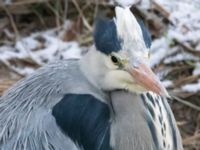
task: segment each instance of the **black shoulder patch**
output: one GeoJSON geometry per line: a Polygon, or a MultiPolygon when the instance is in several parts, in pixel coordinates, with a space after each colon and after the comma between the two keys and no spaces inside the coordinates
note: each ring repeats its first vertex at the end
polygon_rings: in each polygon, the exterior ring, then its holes
{"type": "Polygon", "coordinates": [[[109,107],[105,104],[93,96],[88,94],[66,94],[61,101],[54,106],[52,113],[55,118],[57,123],[64,132],[76,143],[77,143],[86,150],[111,150],[110,143],[110,114],[109,107]]]}
{"type": "Polygon", "coordinates": [[[97,49],[105,54],[110,54],[112,52],[119,52],[117,51],[121,50],[121,41],[118,36],[117,33],[116,25],[113,19],[112,20],[104,19],[98,19],[95,24],[94,38],[94,42],[97,49]]]}
{"type": "Polygon", "coordinates": [[[142,31],[143,37],[143,38],[145,42],[146,47],[149,48],[151,47],[151,38],[150,34],[148,30],[144,24],[142,20],[138,20],[138,22],[142,31]]]}

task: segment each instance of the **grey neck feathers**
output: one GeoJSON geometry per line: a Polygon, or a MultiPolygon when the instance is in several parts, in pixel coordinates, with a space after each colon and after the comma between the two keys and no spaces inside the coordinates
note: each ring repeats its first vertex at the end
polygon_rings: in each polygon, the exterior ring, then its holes
{"type": "Polygon", "coordinates": [[[91,84],[97,89],[102,90],[100,84],[104,77],[104,72],[106,72],[105,68],[106,68],[103,63],[105,61],[102,61],[102,56],[101,52],[97,51],[93,46],[88,52],[80,61],[80,67],[81,71],[91,84]]]}
{"type": "Polygon", "coordinates": [[[135,94],[133,94],[123,91],[116,91],[111,93],[111,98],[114,111],[113,121],[113,125],[111,131],[111,142],[112,148],[113,146],[115,150],[133,150],[137,149],[144,150],[152,150],[155,148],[152,141],[151,134],[148,128],[145,118],[145,112],[143,107],[142,106],[142,102],[139,95],[135,94]]]}
{"type": "Polygon", "coordinates": [[[126,91],[115,91],[111,93],[111,98],[113,109],[114,109],[113,124],[111,131],[111,144],[115,150],[133,150],[137,149],[142,150],[160,150],[158,149],[182,150],[181,138],[174,117],[168,104],[166,99],[157,95],[152,93],[142,94],[142,95],[130,93],[126,91]]]}

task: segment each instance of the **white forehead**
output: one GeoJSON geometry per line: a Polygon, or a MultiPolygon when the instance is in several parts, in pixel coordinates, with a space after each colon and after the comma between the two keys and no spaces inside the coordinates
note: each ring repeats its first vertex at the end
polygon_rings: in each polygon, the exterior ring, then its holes
{"type": "Polygon", "coordinates": [[[143,55],[148,51],[144,41],[142,31],[140,26],[137,20],[128,7],[126,8],[116,7],[115,12],[116,12],[116,16],[115,21],[117,29],[117,33],[119,37],[119,38],[123,40],[123,42],[122,46],[123,50],[127,51],[132,55],[143,55]]]}

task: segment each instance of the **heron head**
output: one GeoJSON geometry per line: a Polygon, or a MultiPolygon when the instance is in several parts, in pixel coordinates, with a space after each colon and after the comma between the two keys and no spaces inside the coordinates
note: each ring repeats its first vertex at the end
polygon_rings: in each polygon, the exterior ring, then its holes
{"type": "Polygon", "coordinates": [[[98,20],[95,27],[94,36],[95,50],[91,50],[90,54],[92,57],[90,61],[90,71],[93,76],[93,83],[100,87],[104,90],[115,90],[122,89],[130,91],[130,92],[139,93],[150,91],[152,91],[160,95],[167,95],[166,91],[159,80],[149,67],[149,54],[151,42],[151,39],[147,30],[144,25],[138,22],[135,17],[131,12],[129,8],[116,7],[115,11],[116,13],[116,17],[110,20],[98,20]]]}

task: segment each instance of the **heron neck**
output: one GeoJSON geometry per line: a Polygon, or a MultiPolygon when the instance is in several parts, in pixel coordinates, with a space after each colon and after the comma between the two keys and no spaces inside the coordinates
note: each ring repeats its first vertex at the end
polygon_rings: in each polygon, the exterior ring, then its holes
{"type": "Polygon", "coordinates": [[[148,129],[148,125],[146,124],[144,108],[143,107],[142,102],[140,98],[140,95],[136,94],[132,94],[124,91],[115,91],[111,93],[111,98],[114,115],[113,116],[113,125],[111,131],[111,145],[115,148],[113,149],[119,150],[123,149],[124,150],[132,150],[137,149],[146,150],[150,150],[154,149],[153,141],[152,140],[150,131],[148,129]],[[138,138],[133,137],[132,135],[136,135],[137,137],[138,138]]]}
{"type": "Polygon", "coordinates": [[[98,83],[99,81],[97,80],[101,79],[100,76],[102,76],[101,72],[98,70],[102,69],[101,65],[98,60],[100,59],[98,55],[98,52],[94,49],[96,48],[93,48],[86,53],[88,54],[85,54],[82,58],[79,63],[81,71],[82,71],[84,75],[91,84],[98,89],[100,89],[98,83]]]}

